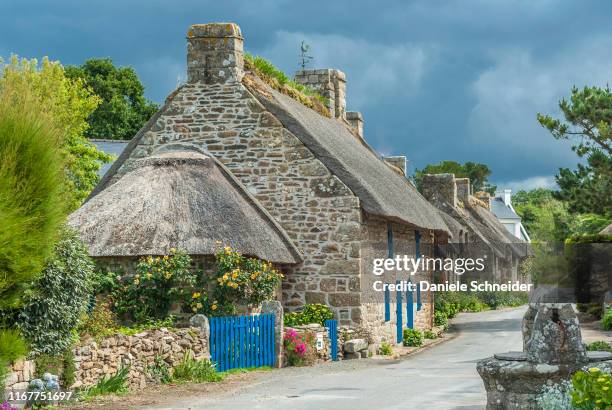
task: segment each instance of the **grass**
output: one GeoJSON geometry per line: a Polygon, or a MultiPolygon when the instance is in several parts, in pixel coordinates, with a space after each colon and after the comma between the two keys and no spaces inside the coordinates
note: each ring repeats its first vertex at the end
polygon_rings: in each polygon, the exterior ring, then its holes
{"type": "Polygon", "coordinates": [[[217,372],[215,364],[208,360],[194,360],[192,351],[187,351],[182,360],[178,365],[174,367],[172,374],[172,382],[219,382],[223,380],[223,375],[217,372]]]}
{"type": "Polygon", "coordinates": [[[612,352],[612,344],[609,343],[605,341],[596,341],[587,345],[587,350],[592,351],[603,351],[612,352]]]}
{"type": "Polygon", "coordinates": [[[392,346],[388,343],[386,342],[382,342],[379,348],[379,354],[385,356],[390,356],[393,354],[393,350],[392,346]]]}
{"type": "Polygon", "coordinates": [[[85,399],[89,399],[97,396],[109,394],[118,394],[125,393],[129,390],[127,386],[130,367],[124,367],[119,369],[115,375],[108,377],[104,377],[96,384],[85,391],[85,399]]]}
{"type": "Polygon", "coordinates": [[[269,85],[275,89],[295,99],[301,103],[328,117],[332,116],[327,108],[329,103],[328,99],[321,95],[311,88],[305,85],[297,83],[291,79],[283,72],[276,67],[270,62],[262,57],[245,53],[245,68],[254,72],[269,85]]]}

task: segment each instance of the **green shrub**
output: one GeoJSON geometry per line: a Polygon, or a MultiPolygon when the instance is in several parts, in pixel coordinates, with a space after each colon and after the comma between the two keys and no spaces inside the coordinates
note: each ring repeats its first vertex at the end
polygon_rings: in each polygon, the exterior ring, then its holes
{"type": "Polygon", "coordinates": [[[115,375],[108,377],[104,376],[100,381],[86,391],[85,397],[89,398],[101,395],[116,393],[123,393],[127,392],[128,388],[129,367],[124,367],[119,369],[115,375]]]}
{"type": "Polygon", "coordinates": [[[325,321],[328,320],[333,319],[334,315],[330,308],[322,304],[307,304],[303,306],[302,311],[289,313],[284,316],[284,322],[285,326],[291,327],[308,324],[317,323],[324,326],[325,321]]]}
{"type": "Polygon", "coordinates": [[[437,339],[438,337],[438,335],[434,332],[431,330],[425,330],[423,334],[424,338],[427,339],[437,339]]]}
{"type": "Polygon", "coordinates": [[[413,329],[403,329],[403,345],[410,347],[417,347],[422,346],[423,342],[423,334],[419,330],[413,329]]]}
{"type": "Polygon", "coordinates": [[[222,380],[223,376],[217,372],[215,365],[208,360],[194,360],[192,351],[187,351],[179,364],[173,368],[172,377],[172,381],[179,381],[183,382],[187,381],[200,382],[217,382],[222,380]]]}
{"type": "Polygon", "coordinates": [[[437,326],[442,326],[446,329],[448,326],[448,319],[445,313],[440,311],[435,311],[434,314],[434,325],[437,326]]]}
{"type": "Polygon", "coordinates": [[[571,392],[572,400],[572,404],[579,409],[608,409],[612,407],[612,375],[604,373],[598,367],[592,367],[586,371],[580,370],[573,375],[572,380],[573,391],[571,392]]]}
{"type": "MultiPolygon", "coordinates": [[[[4,81],[5,68],[0,63],[0,249],[0,310],[12,309],[19,306],[26,291],[43,268],[47,259],[52,253],[59,229],[66,215],[70,198],[65,192],[66,180],[63,173],[65,161],[61,153],[62,135],[28,89],[14,88],[12,84],[4,81]]],[[[7,318],[1,317],[7,325],[7,318]]]]}
{"type": "Polygon", "coordinates": [[[393,355],[393,349],[391,345],[387,342],[382,342],[379,347],[379,354],[385,356],[389,356],[393,355]]]}
{"type": "Polygon", "coordinates": [[[602,326],[604,330],[612,330],[612,309],[608,309],[605,313],[602,318],[602,326]]]}
{"type": "Polygon", "coordinates": [[[115,333],[118,326],[114,312],[111,309],[108,301],[99,297],[91,313],[83,316],[77,331],[81,337],[89,336],[99,340],[115,333]]]}
{"type": "Polygon", "coordinates": [[[605,351],[612,352],[612,344],[609,343],[605,341],[596,341],[587,345],[587,350],[592,351],[605,351]]]}
{"type": "Polygon", "coordinates": [[[588,308],[586,312],[587,313],[591,315],[597,319],[601,319],[603,314],[603,308],[602,304],[596,303],[592,303],[588,308]]]}
{"type": "Polygon", "coordinates": [[[92,288],[91,282],[94,266],[88,255],[86,248],[80,241],[74,231],[65,230],[55,248],[55,253],[48,263],[35,287],[35,292],[18,311],[16,315],[16,325],[21,331],[25,339],[30,343],[31,351],[35,354],[59,355],[71,345],[74,331],[89,302],[92,288]]]}
{"type": "Polygon", "coordinates": [[[154,363],[146,368],[146,374],[152,379],[158,382],[163,383],[168,383],[172,381],[172,377],[170,373],[170,366],[163,360],[162,356],[158,354],[154,359],[154,363]]]}
{"type": "Polygon", "coordinates": [[[5,329],[0,332],[0,352],[3,354],[0,358],[7,364],[11,363],[18,359],[25,357],[28,352],[27,346],[24,342],[19,331],[15,329],[5,329]]]}
{"type": "Polygon", "coordinates": [[[35,374],[37,378],[42,378],[46,372],[59,376],[61,386],[67,389],[76,381],[76,367],[74,359],[75,359],[72,349],[68,349],[63,354],[55,356],[44,354],[37,355],[34,360],[36,373],[35,374]]]}
{"type": "MultiPolygon", "coordinates": [[[[191,258],[183,251],[171,250],[173,254],[160,257],[154,257],[150,256],[141,258],[136,266],[136,274],[132,276],[124,275],[118,282],[107,284],[112,290],[111,295],[114,310],[121,319],[138,323],[145,323],[150,320],[163,319],[167,317],[172,306],[176,304],[188,305],[191,301],[192,291],[196,284],[197,275],[191,271],[191,258]]],[[[111,280],[112,276],[108,274],[107,279],[111,280]]]]}

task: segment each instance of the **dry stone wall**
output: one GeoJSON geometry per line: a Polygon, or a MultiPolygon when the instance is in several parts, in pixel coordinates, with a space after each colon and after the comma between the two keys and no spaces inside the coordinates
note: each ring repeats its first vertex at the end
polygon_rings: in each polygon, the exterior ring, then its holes
{"type": "Polygon", "coordinates": [[[35,362],[31,360],[19,360],[9,366],[7,375],[4,382],[7,391],[15,390],[16,391],[22,391],[27,389],[30,380],[34,378],[35,370],[35,362]]]}
{"type": "Polygon", "coordinates": [[[131,388],[141,388],[157,382],[152,375],[150,367],[155,365],[156,358],[161,359],[169,368],[177,365],[188,351],[193,352],[193,357],[197,360],[210,358],[208,339],[201,329],[193,327],[174,330],[162,329],[143,332],[132,336],[118,334],[104,339],[99,342],[91,340],[75,348],[76,380],[74,387],[86,387],[96,384],[102,377],[115,375],[121,367],[129,366],[129,384],[131,388]]]}

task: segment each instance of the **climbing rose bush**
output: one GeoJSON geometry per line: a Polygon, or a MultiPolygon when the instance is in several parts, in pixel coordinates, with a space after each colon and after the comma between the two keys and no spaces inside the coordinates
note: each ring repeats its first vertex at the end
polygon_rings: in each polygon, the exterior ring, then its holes
{"type": "Polygon", "coordinates": [[[134,276],[122,276],[113,287],[111,294],[113,305],[113,310],[121,317],[131,319],[137,323],[143,323],[157,319],[164,319],[169,315],[171,308],[178,304],[185,306],[191,306],[193,299],[193,291],[197,283],[197,275],[190,270],[191,258],[184,251],[172,249],[169,255],[155,257],[151,256],[144,257],[140,259],[134,276]]]}
{"type": "Polygon", "coordinates": [[[268,262],[255,258],[247,258],[227,245],[216,253],[216,262],[217,266],[216,277],[215,301],[218,301],[218,305],[227,307],[234,304],[257,306],[263,301],[273,299],[274,293],[282,281],[283,275],[268,262]]]}

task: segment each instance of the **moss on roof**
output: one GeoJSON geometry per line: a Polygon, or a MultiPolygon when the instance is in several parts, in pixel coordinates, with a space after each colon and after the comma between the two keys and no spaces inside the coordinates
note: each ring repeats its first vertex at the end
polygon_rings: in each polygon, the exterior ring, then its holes
{"type": "Polygon", "coordinates": [[[309,87],[291,80],[286,74],[277,68],[267,60],[259,56],[254,56],[245,52],[244,61],[245,70],[250,71],[256,75],[272,88],[292,98],[322,115],[328,117],[332,117],[327,107],[328,103],[327,99],[316,92],[309,87]]]}

